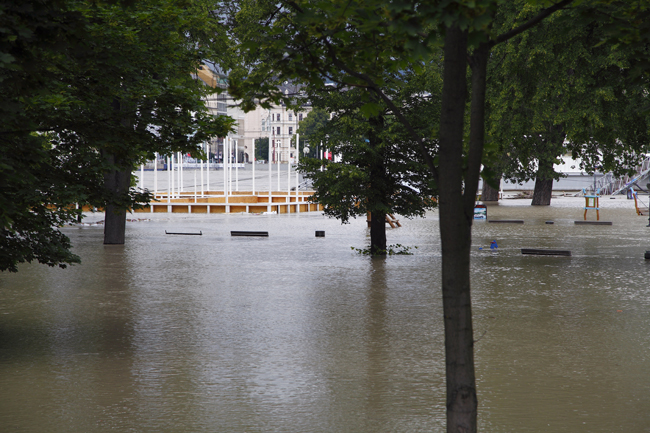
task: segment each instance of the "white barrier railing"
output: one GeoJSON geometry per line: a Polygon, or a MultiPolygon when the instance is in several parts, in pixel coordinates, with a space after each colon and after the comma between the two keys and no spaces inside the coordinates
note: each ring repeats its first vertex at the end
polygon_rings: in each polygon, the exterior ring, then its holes
{"type": "Polygon", "coordinates": [[[592,185],[584,189],[586,189],[587,194],[592,194],[599,189],[602,195],[611,195],[620,194],[624,192],[632,185],[650,174],[650,155],[644,159],[640,165],[635,168],[635,176],[630,176],[626,175],[616,179],[611,172],[608,173],[595,182],[595,187],[592,185]]]}

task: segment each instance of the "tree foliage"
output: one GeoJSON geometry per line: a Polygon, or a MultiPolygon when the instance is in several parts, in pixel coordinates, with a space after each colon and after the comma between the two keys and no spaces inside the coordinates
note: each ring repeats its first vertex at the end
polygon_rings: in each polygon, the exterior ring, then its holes
{"type": "MultiPolygon", "coordinates": [[[[516,182],[533,179],[553,181],[561,175],[553,170],[553,164],[561,162],[561,156],[569,152],[574,159],[581,159],[581,169],[590,172],[600,169],[620,175],[634,166],[649,143],[648,119],[643,109],[646,102],[646,89],[643,84],[629,79],[633,51],[624,46],[598,45],[605,35],[602,23],[593,22],[584,26],[568,26],[566,22],[573,22],[578,18],[579,10],[561,11],[533,29],[495,48],[489,68],[490,83],[488,136],[498,147],[493,149],[507,178],[516,182]]],[[[524,2],[510,4],[511,9],[502,15],[500,25],[510,27],[512,21],[536,14],[539,8],[526,7],[524,2]]]]}
{"type": "Polygon", "coordinates": [[[201,100],[207,89],[191,77],[203,57],[215,57],[215,53],[197,45],[203,38],[213,39],[207,7],[196,1],[177,1],[149,0],[132,4],[116,2],[88,2],[72,0],[30,0],[23,2],[1,1],[0,68],[0,96],[4,102],[0,110],[0,178],[3,184],[0,209],[2,232],[0,269],[16,271],[16,263],[35,260],[53,266],[79,261],[69,250],[69,241],[56,228],[81,217],[80,211],[74,209],[74,203],[126,209],[151,198],[147,193],[130,188],[131,167],[158,152],[164,154],[177,150],[198,151],[197,144],[211,136],[229,130],[231,119],[210,119],[201,100]],[[123,190],[106,188],[106,175],[117,170],[126,173],[123,190]]]}
{"type": "Polygon", "coordinates": [[[269,152],[268,154],[269,144],[269,140],[268,136],[266,137],[260,137],[255,140],[255,158],[258,160],[268,160],[269,152]]]}
{"type": "MultiPolygon", "coordinates": [[[[320,171],[321,160],[308,160],[304,165],[307,175],[315,180],[316,194],[320,203],[326,203],[325,212],[345,222],[351,217],[369,212],[396,213],[407,217],[420,215],[434,203],[430,199],[436,196],[435,188],[418,154],[418,147],[400,122],[396,121],[389,108],[381,102],[376,103],[382,109],[369,119],[362,110],[369,97],[365,88],[352,88],[344,90],[319,91],[309,94],[311,102],[317,108],[311,113],[332,113],[331,119],[309,130],[310,139],[320,143],[339,158],[339,162],[327,162],[327,170],[320,171]]],[[[394,101],[404,108],[404,113],[421,136],[434,136],[436,127],[431,121],[439,116],[439,104],[432,103],[440,94],[439,82],[423,73],[417,74],[412,71],[406,71],[385,90],[394,101]]],[[[429,151],[435,153],[436,140],[432,140],[427,144],[432,147],[429,151]]],[[[329,117],[321,114],[323,121],[329,117]]]]}
{"type": "MultiPolygon", "coordinates": [[[[320,108],[314,107],[300,123],[297,131],[300,135],[301,147],[308,146],[310,150],[307,156],[313,158],[319,158],[320,141],[322,138],[317,132],[324,129],[330,118],[328,111],[320,108]]],[[[304,155],[304,152],[299,155],[304,155]]]]}
{"type": "MultiPolygon", "coordinates": [[[[353,217],[371,212],[370,251],[374,254],[386,254],[385,215],[393,213],[408,217],[423,215],[425,210],[434,207],[435,190],[426,173],[428,168],[421,163],[414,145],[402,126],[385,107],[375,116],[368,118],[361,113],[366,89],[350,89],[310,95],[313,104],[319,108],[333,113],[332,119],[311,130],[310,139],[320,142],[336,156],[335,161],[308,159],[302,163],[301,170],[312,180],[316,201],[323,205],[326,214],[346,222],[353,217]]],[[[432,129],[428,119],[437,115],[421,108],[423,99],[395,92],[394,99],[407,96],[410,100],[408,118],[421,129],[432,129]]],[[[396,83],[396,87],[406,92],[409,83],[396,83]]],[[[432,132],[420,131],[424,135],[432,132]]]]}

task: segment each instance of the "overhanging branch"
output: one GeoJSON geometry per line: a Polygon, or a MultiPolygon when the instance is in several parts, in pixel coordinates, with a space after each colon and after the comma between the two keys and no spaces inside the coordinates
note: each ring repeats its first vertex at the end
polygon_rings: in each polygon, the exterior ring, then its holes
{"type": "Polygon", "coordinates": [[[490,45],[491,46],[504,42],[516,36],[533,27],[556,11],[564,8],[575,0],[563,0],[539,12],[539,14],[520,26],[498,36],[490,45]]]}

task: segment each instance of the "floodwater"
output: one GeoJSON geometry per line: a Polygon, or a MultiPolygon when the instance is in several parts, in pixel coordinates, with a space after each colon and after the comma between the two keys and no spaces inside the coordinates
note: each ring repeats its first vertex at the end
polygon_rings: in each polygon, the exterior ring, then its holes
{"type": "MultiPolygon", "coordinates": [[[[18,274],[0,274],[0,432],[438,432],[444,428],[444,354],[439,280],[440,260],[437,212],[422,219],[402,220],[403,228],[389,229],[388,242],[413,247],[414,254],[377,259],[359,255],[350,248],[366,248],[369,236],[362,218],[345,225],[319,215],[133,215],[147,220],[128,223],[126,246],[102,246],[102,226],[65,227],[84,263],[64,270],[37,265],[22,265],[18,274]],[[231,238],[229,230],[266,230],[269,238],[231,238]],[[169,232],[202,232],[202,236],[165,235],[169,232]],[[326,230],[326,238],[315,238],[315,230],[326,230]]],[[[524,219],[523,225],[476,222],[473,235],[472,274],[480,432],[650,432],[650,260],[643,260],[644,251],[650,249],[648,218],[635,215],[631,201],[601,199],[601,220],[612,221],[613,226],[576,226],[572,221],[582,219],[582,198],[556,199],[551,207],[530,207],[528,200],[506,200],[488,210],[489,218],[524,219]],[[570,249],[573,257],[521,256],[520,248],[570,249]],[[498,250],[489,250],[490,241],[497,240],[498,250]]]]}

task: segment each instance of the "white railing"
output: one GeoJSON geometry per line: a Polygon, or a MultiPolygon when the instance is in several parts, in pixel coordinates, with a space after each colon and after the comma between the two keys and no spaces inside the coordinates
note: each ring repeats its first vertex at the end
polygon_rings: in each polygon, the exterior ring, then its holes
{"type": "MultiPolygon", "coordinates": [[[[187,168],[192,169],[200,169],[202,163],[198,162],[183,162],[182,167],[183,169],[187,168]]],[[[223,169],[223,163],[211,162],[209,164],[204,162],[204,167],[208,167],[212,169],[223,169]]],[[[142,165],[145,170],[154,170],[154,161],[148,161],[148,162],[142,165]]],[[[157,170],[164,171],[166,166],[166,162],[159,161],[157,165],[157,170]]],[[[235,164],[234,162],[230,164],[232,167],[245,168],[247,163],[241,162],[235,164]]],[[[180,164],[175,163],[174,166],[175,170],[177,170],[180,164]]]]}
{"type": "Polygon", "coordinates": [[[647,156],[635,170],[635,174],[631,176],[626,175],[616,179],[611,172],[608,173],[595,182],[595,189],[593,184],[586,188],[587,194],[593,194],[599,188],[601,195],[610,195],[621,194],[627,191],[630,186],[646,177],[650,174],[650,156],[647,156]]]}

